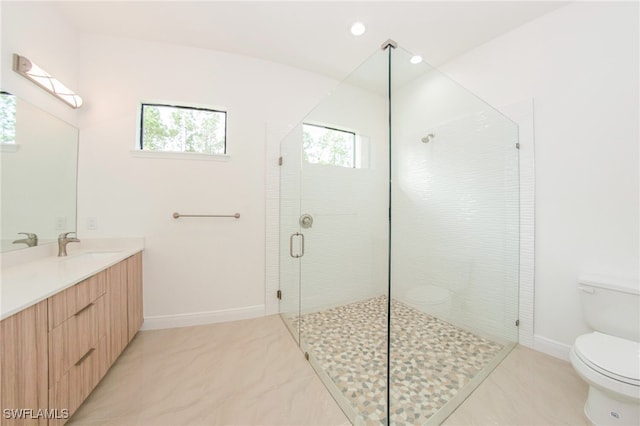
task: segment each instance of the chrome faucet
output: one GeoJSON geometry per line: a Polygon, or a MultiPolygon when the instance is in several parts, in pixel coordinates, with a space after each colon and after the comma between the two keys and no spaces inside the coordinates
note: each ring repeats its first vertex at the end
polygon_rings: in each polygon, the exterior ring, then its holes
{"type": "Polygon", "coordinates": [[[67,254],[66,247],[68,243],[73,242],[79,242],[81,241],[77,238],[73,237],[68,237],[69,234],[75,234],[75,232],[69,232],[65,233],[61,233],[58,238],[58,257],[67,256],[67,254]]]}
{"type": "Polygon", "coordinates": [[[38,242],[38,238],[36,234],[34,233],[29,233],[21,232],[17,234],[22,234],[27,236],[27,238],[20,239],[13,241],[13,244],[18,244],[20,243],[25,244],[29,247],[37,246],[38,242]]]}

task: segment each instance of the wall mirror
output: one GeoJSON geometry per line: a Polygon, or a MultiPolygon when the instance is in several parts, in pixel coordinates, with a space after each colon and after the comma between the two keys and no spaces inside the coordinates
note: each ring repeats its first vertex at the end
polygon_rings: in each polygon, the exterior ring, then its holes
{"type": "Polygon", "coordinates": [[[58,234],[76,230],[77,161],[78,153],[78,129],[19,98],[6,92],[1,92],[0,97],[0,172],[1,179],[0,198],[0,235],[2,252],[30,247],[35,243],[34,238],[24,234],[37,234],[37,245],[49,244],[57,241],[58,234]]]}

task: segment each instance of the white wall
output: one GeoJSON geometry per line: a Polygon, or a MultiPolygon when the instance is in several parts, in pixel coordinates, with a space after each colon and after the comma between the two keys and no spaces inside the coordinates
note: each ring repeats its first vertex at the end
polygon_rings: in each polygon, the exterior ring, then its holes
{"type": "Polygon", "coordinates": [[[638,164],[639,130],[638,3],[588,3],[571,4],[523,26],[452,61],[442,70],[494,106],[507,105],[533,97],[535,104],[536,219],[535,320],[536,347],[563,358],[576,336],[588,330],[581,317],[576,281],[581,273],[594,272],[624,277],[639,277],[639,185],[638,164]]]}
{"type": "Polygon", "coordinates": [[[59,118],[75,125],[77,124],[77,111],[67,105],[22,76],[12,71],[12,56],[15,52],[28,58],[62,82],[68,87],[83,96],[78,87],[78,34],[61,16],[54,5],[43,2],[11,2],[4,1],[0,2],[1,14],[2,49],[0,59],[0,87],[59,118]]]}
{"type": "Polygon", "coordinates": [[[336,83],[328,79],[288,67],[236,55],[160,43],[87,35],[80,40],[80,86],[86,99],[80,118],[79,219],[79,237],[145,236],[146,246],[144,261],[145,291],[144,308],[148,326],[176,325],[219,319],[229,319],[263,314],[265,301],[265,184],[265,127],[266,122],[295,123],[336,83]],[[229,158],[217,161],[141,158],[130,154],[136,142],[137,108],[141,100],[158,100],[194,103],[222,107],[228,112],[227,133],[229,158]],[[196,214],[223,214],[239,212],[241,219],[171,219],[173,211],[196,214]],[[88,230],[85,226],[88,217],[97,218],[98,230],[88,230]]]}
{"type": "MultiPolygon", "coordinates": [[[[47,2],[2,2],[2,28],[1,87],[73,124],[79,123],[75,111],[11,71],[11,53],[23,53],[82,95],[87,104],[81,111],[79,232],[81,236],[146,235],[148,248],[145,257],[145,315],[155,316],[258,307],[264,305],[264,143],[266,122],[296,123],[335,82],[284,66],[238,56],[169,45],[94,36],[84,37],[79,46],[76,34],[47,2]],[[129,152],[135,143],[136,107],[141,99],[188,101],[226,107],[229,111],[229,142],[231,157],[228,161],[159,160],[133,157],[129,152]],[[241,212],[240,221],[173,221],[169,215],[175,210],[190,212],[241,212]],[[85,227],[86,217],[98,218],[98,230],[88,231],[85,227]]],[[[638,7],[637,3],[574,3],[521,27],[452,61],[443,70],[494,106],[509,105],[525,99],[535,99],[536,167],[536,336],[563,351],[585,328],[574,283],[581,273],[590,271],[637,278],[639,270],[638,227],[638,7]]]]}

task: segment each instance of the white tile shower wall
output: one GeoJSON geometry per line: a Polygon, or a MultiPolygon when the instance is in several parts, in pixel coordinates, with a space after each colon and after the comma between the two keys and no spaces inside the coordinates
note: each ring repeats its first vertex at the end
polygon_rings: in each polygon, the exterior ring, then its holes
{"type": "MultiPolygon", "coordinates": [[[[297,150],[295,159],[290,157],[284,161],[297,160],[301,176],[300,189],[301,201],[295,213],[310,213],[314,219],[313,228],[301,230],[305,236],[305,256],[300,259],[301,301],[301,311],[307,312],[340,305],[385,293],[387,278],[387,136],[384,118],[387,110],[385,96],[352,85],[353,74],[349,80],[339,86],[304,119],[308,121],[352,130],[365,137],[369,156],[365,160],[361,169],[303,163],[297,150]]],[[[298,147],[301,143],[302,136],[298,127],[298,147]]],[[[296,227],[298,220],[297,215],[291,223],[296,227]]]]}
{"type": "Polygon", "coordinates": [[[437,309],[434,314],[449,322],[482,334],[513,341],[517,341],[518,285],[518,205],[518,179],[517,126],[434,70],[395,92],[393,134],[394,173],[392,267],[393,297],[423,310],[437,309]],[[424,304],[434,300],[423,300],[415,294],[427,286],[446,290],[451,297],[449,305],[432,308],[424,304]],[[434,134],[433,140],[426,144],[420,140],[425,134],[434,134]]]}
{"type": "Polygon", "coordinates": [[[101,226],[96,230],[81,229],[83,236],[144,235],[146,244],[145,273],[145,314],[165,323],[173,318],[183,326],[185,321],[224,320],[225,315],[258,315],[256,307],[265,305],[265,122],[296,122],[336,83],[330,79],[285,66],[237,55],[168,44],[87,34],[80,41],[80,85],[87,102],[81,113],[79,188],[79,223],[86,223],[86,217],[97,217],[101,226]],[[141,100],[185,102],[222,107],[228,111],[227,136],[229,157],[221,161],[211,161],[141,158],[130,155],[136,144],[137,107],[141,100]],[[184,213],[241,213],[241,219],[172,219],[173,211],[184,213]]]}
{"type": "Polygon", "coordinates": [[[508,105],[523,99],[535,99],[535,198],[536,208],[535,247],[535,322],[536,348],[563,358],[576,336],[589,331],[582,318],[576,282],[579,275],[589,271],[624,277],[636,277],[640,274],[639,225],[639,98],[639,6],[637,2],[574,2],[493,40],[447,64],[442,70],[493,105],[508,105]]]}
{"type": "Polygon", "coordinates": [[[339,168],[334,166],[322,166],[306,164],[303,181],[303,194],[302,211],[311,213],[314,218],[313,228],[305,230],[305,255],[301,260],[301,291],[302,311],[307,312],[365,299],[385,292],[386,272],[386,209],[379,204],[385,193],[376,175],[379,170],[339,168]]]}

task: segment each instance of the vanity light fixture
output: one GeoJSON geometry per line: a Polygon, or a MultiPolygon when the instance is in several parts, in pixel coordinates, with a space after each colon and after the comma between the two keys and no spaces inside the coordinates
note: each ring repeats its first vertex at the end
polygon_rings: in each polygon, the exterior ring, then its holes
{"type": "Polygon", "coordinates": [[[365,25],[361,22],[357,21],[352,24],[351,29],[350,28],[351,32],[354,36],[360,36],[365,33],[366,29],[365,25]]]}
{"type": "Polygon", "coordinates": [[[19,74],[25,77],[52,94],[59,99],[63,101],[73,108],[79,108],[83,102],[80,96],[76,94],[37,65],[25,57],[17,54],[13,54],[13,70],[19,74]]]}

